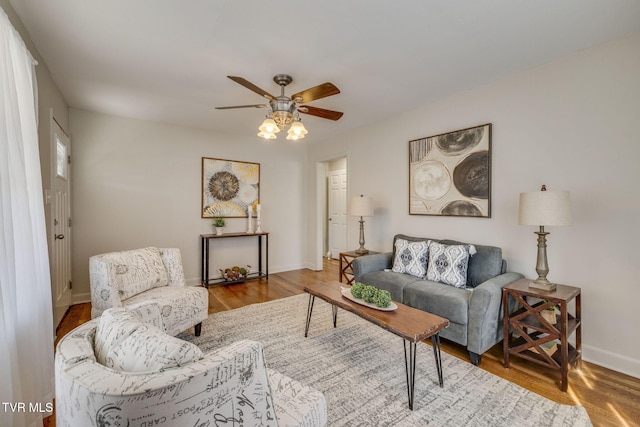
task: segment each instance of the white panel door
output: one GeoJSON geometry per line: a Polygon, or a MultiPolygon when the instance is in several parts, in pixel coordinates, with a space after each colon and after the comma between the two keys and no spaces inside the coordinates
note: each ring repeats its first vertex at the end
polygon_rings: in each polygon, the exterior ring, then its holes
{"type": "Polygon", "coordinates": [[[347,173],[346,169],[342,169],[329,172],[328,218],[329,224],[328,228],[329,240],[329,248],[332,259],[339,259],[339,252],[346,252],[347,238],[347,173]]]}
{"type": "Polygon", "coordinates": [[[51,142],[52,164],[52,174],[51,207],[52,211],[51,240],[51,266],[52,290],[54,309],[54,328],[58,325],[71,303],[71,250],[70,177],[70,142],[69,138],[54,120],[51,120],[53,128],[51,142]]]}

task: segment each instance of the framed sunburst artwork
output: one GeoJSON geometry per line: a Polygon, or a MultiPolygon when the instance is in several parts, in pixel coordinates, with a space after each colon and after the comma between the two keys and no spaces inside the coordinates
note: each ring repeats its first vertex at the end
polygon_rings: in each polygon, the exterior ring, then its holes
{"type": "Polygon", "coordinates": [[[224,217],[229,218],[240,218],[248,216],[248,207],[251,206],[254,210],[260,199],[260,163],[245,162],[202,157],[202,197],[201,214],[202,218],[224,217]]]}

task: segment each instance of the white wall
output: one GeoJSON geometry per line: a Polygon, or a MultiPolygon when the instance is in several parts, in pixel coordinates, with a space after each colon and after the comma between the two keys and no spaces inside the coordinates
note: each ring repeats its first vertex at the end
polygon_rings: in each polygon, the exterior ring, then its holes
{"type": "MultiPolygon", "coordinates": [[[[389,251],[393,234],[402,233],[501,246],[511,269],[535,278],[536,244],[535,227],[517,226],[518,196],[520,192],[538,190],[543,183],[550,189],[571,190],[575,224],[570,227],[550,227],[548,239],[549,277],[552,281],[581,287],[583,302],[583,353],[586,360],[640,377],[640,345],[635,328],[640,322],[638,273],[640,200],[640,144],[637,128],[640,115],[640,38],[639,34],[608,43],[502,80],[431,104],[381,123],[308,147],[308,201],[311,206],[316,202],[316,163],[348,151],[349,193],[372,195],[376,207],[375,216],[366,222],[367,247],[372,250],[389,251]],[[408,141],[414,139],[483,124],[493,123],[492,152],[492,219],[408,216],[408,141]]],[[[309,264],[313,266],[318,256],[316,211],[310,210],[308,236],[309,264]]],[[[350,218],[348,246],[356,249],[358,238],[357,220],[350,218]]]]}
{"type": "MultiPolygon", "coordinates": [[[[306,210],[305,205],[305,146],[281,140],[266,143],[257,138],[246,139],[200,130],[118,117],[72,109],[70,115],[74,151],[72,169],[73,261],[74,301],[86,301],[89,297],[88,258],[94,254],[151,246],[181,248],[185,273],[188,284],[200,283],[200,234],[213,234],[211,219],[201,219],[201,157],[208,157],[260,163],[261,184],[262,230],[269,232],[270,273],[301,268],[305,257],[306,210]]],[[[212,272],[219,267],[248,264],[257,269],[257,238],[249,237],[238,239],[222,239],[212,243],[212,272]]],[[[234,218],[227,221],[226,232],[246,232],[246,219],[234,218]]]]}

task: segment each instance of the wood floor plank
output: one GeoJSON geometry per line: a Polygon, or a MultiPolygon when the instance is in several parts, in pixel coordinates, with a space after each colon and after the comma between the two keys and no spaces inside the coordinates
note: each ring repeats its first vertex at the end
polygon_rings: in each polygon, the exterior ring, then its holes
{"type": "MultiPolygon", "coordinates": [[[[640,425],[640,380],[584,361],[580,370],[572,369],[569,373],[569,386],[567,394],[560,391],[560,377],[559,373],[518,358],[511,358],[511,367],[507,369],[503,367],[502,344],[498,344],[483,355],[481,368],[527,389],[559,403],[584,406],[588,412],[595,427],[630,427],[640,425]]],[[[303,293],[303,288],[308,285],[339,279],[339,261],[325,260],[322,272],[305,269],[285,272],[270,275],[268,280],[262,279],[234,285],[217,285],[209,287],[209,314],[241,307],[250,304],[270,301],[303,293]]],[[[59,326],[57,340],[65,334],[91,318],[90,303],[73,305],[59,326]]],[[[468,353],[465,348],[443,339],[442,350],[469,363],[468,353]]],[[[44,427],[55,425],[55,415],[45,420],[44,427]]]]}

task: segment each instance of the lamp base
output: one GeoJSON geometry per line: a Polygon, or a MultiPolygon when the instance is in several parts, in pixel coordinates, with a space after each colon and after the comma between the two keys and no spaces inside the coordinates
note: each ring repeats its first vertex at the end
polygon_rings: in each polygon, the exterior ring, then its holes
{"type": "Polygon", "coordinates": [[[545,278],[539,278],[529,283],[529,287],[548,291],[552,291],[556,289],[556,284],[550,282],[545,278]]]}
{"type": "Polygon", "coordinates": [[[369,250],[361,247],[362,248],[360,248],[356,250],[355,251],[356,254],[361,255],[368,254],[369,252],[369,250]]]}

